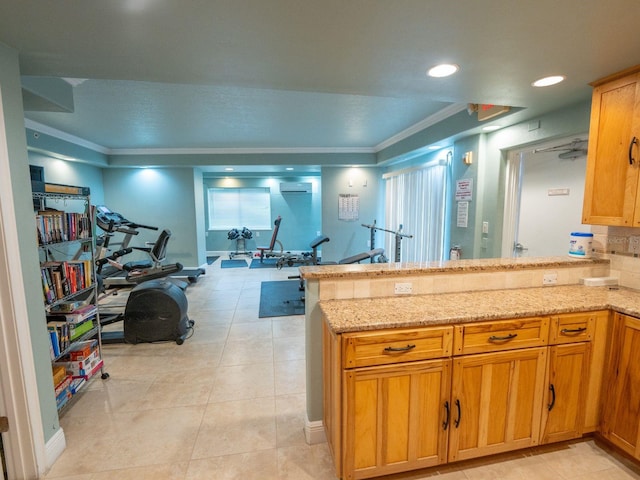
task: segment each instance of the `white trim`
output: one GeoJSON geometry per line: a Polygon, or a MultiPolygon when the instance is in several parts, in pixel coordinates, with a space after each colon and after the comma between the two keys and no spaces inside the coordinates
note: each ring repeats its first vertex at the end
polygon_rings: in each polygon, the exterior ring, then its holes
{"type": "Polygon", "coordinates": [[[2,436],[6,454],[7,466],[12,478],[37,478],[44,473],[45,457],[44,438],[30,332],[27,324],[29,318],[23,280],[12,188],[2,98],[0,91],[0,387],[3,401],[0,408],[9,419],[9,431],[2,436]]]}
{"type": "Polygon", "coordinates": [[[61,427],[50,439],[46,444],[45,448],[46,452],[46,465],[48,470],[53,466],[57,459],[61,456],[64,451],[66,447],[66,440],[63,429],[61,427]]]}
{"type": "Polygon", "coordinates": [[[456,103],[447,106],[434,114],[404,130],[373,147],[311,147],[287,148],[187,148],[113,149],[106,147],[31,120],[25,118],[25,127],[95,151],[107,155],[188,155],[225,154],[229,155],[238,154],[343,154],[375,154],[405,139],[466,109],[468,105],[456,103]]]}
{"type": "Polygon", "coordinates": [[[327,442],[324,426],[322,421],[310,421],[305,414],[305,419],[304,432],[307,445],[313,445],[327,442]]]}
{"type": "Polygon", "coordinates": [[[505,180],[505,197],[503,221],[502,249],[501,256],[504,258],[512,258],[514,255],[514,246],[517,236],[520,202],[520,187],[522,167],[522,151],[518,152],[511,151],[507,153],[507,158],[505,180]]]}
{"type": "Polygon", "coordinates": [[[81,138],[56,129],[32,120],[25,119],[25,127],[45,134],[95,151],[107,155],[110,151],[107,147],[102,146],[81,138]]]}
{"type": "Polygon", "coordinates": [[[109,155],[183,155],[206,154],[226,154],[230,155],[237,154],[321,154],[344,153],[350,154],[357,153],[376,153],[375,149],[367,147],[305,147],[295,148],[291,147],[283,148],[277,148],[272,148],[159,148],[155,149],[151,148],[147,149],[113,149],[109,150],[109,155]]]}
{"type": "Polygon", "coordinates": [[[467,104],[451,104],[432,115],[384,141],[374,147],[376,153],[415,134],[452,116],[467,108],[467,104]]]}

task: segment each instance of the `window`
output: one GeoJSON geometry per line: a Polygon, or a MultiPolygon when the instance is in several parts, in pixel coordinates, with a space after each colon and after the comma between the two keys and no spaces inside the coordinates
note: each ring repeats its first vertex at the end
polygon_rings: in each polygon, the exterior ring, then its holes
{"type": "Polygon", "coordinates": [[[250,230],[271,230],[270,188],[208,188],[209,230],[227,230],[244,227],[250,230]]]}

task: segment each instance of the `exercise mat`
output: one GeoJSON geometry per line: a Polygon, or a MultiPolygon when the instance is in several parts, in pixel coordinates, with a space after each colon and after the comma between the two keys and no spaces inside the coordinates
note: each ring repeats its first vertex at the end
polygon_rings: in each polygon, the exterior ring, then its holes
{"type": "Polygon", "coordinates": [[[207,263],[208,265],[212,265],[216,260],[220,258],[219,256],[207,256],[207,263]]]}
{"type": "Polygon", "coordinates": [[[276,258],[268,258],[270,259],[265,259],[261,262],[260,263],[260,259],[253,259],[249,267],[250,269],[263,268],[276,268],[278,259],[276,258]]]}
{"type": "Polygon", "coordinates": [[[305,309],[303,298],[304,292],[299,290],[300,283],[299,280],[287,280],[283,281],[270,281],[261,283],[261,289],[259,313],[259,318],[298,315],[304,315],[305,309]]]}
{"type": "Polygon", "coordinates": [[[222,260],[221,263],[221,268],[234,268],[247,267],[248,265],[246,261],[247,260],[222,260]]]}

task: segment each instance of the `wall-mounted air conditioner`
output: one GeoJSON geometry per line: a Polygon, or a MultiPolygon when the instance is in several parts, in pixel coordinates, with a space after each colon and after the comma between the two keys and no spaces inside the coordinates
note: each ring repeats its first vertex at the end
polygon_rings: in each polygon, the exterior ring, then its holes
{"type": "Polygon", "coordinates": [[[280,193],[312,193],[312,183],[304,182],[280,182],[280,193]]]}

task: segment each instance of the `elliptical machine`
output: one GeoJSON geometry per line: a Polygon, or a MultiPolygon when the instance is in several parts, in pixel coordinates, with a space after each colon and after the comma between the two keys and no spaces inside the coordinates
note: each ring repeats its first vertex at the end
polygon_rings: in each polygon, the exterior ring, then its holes
{"type": "MultiPolygon", "coordinates": [[[[130,292],[123,312],[100,314],[102,326],[122,321],[125,329],[121,332],[103,332],[102,337],[103,343],[148,343],[164,341],[175,341],[179,345],[183,344],[193,331],[194,322],[187,315],[188,303],[184,290],[168,277],[172,273],[178,272],[183,268],[180,263],[163,265],[171,232],[165,229],[160,234],[152,247],[128,247],[128,252],[118,251],[112,255],[96,259],[98,275],[102,266],[108,263],[113,267],[126,273],[126,281],[136,285],[130,292]],[[130,262],[122,264],[116,260],[131,251],[133,248],[147,252],[152,262],[130,262]]],[[[102,293],[106,293],[106,289],[98,277],[99,287],[102,293]]],[[[113,219],[110,224],[113,228],[113,219]]]]}

